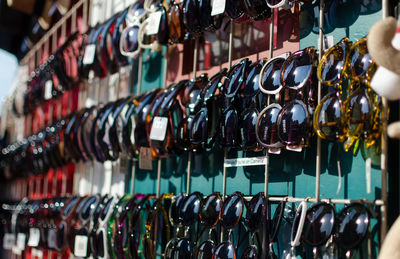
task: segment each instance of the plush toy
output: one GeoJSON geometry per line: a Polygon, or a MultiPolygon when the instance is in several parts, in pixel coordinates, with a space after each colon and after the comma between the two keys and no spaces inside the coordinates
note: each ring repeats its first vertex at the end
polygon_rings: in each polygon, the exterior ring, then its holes
{"type": "Polygon", "coordinates": [[[392,226],[386,237],[382,246],[381,247],[378,259],[385,259],[389,258],[398,259],[400,258],[400,234],[399,236],[400,228],[400,218],[399,216],[392,226]]]}
{"type": "MultiPolygon", "coordinates": [[[[387,18],[376,23],[371,29],[368,35],[368,49],[371,56],[379,66],[371,82],[371,88],[380,95],[387,98],[389,100],[400,100],[400,27],[398,30],[396,18],[388,17],[387,18]]],[[[392,123],[388,127],[388,135],[393,138],[400,138],[400,121],[392,123]]]]}

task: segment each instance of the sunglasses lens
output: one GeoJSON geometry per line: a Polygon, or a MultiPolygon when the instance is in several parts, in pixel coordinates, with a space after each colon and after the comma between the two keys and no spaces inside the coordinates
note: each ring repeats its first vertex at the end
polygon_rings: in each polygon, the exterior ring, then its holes
{"type": "Polygon", "coordinates": [[[183,202],[180,214],[183,226],[189,226],[194,223],[197,218],[199,214],[201,202],[201,195],[198,193],[194,193],[186,197],[184,202],[183,202]]]}
{"type": "Polygon", "coordinates": [[[307,213],[303,232],[304,232],[303,236],[306,242],[312,246],[316,247],[326,243],[333,231],[335,223],[335,214],[334,209],[331,205],[323,203],[319,203],[308,209],[307,213]]]}
{"type": "Polygon", "coordinates": [[[287,87],[293,89],[298,89],[302,87],[308,79],[311,73],[313,65],[312,64],[312,59],[310,55],[305,51],[299,51],[294,54],[287,59],[283,68],[283,78],[281,78],[281,82],[287,87]]]}
{"type": "Polygon", "coordinates": [[[264,195],[263,193],[259,193],[251,199],[248,205],[247,209],[246,218],[246,222],[248,229],[248,231],[253,233],[259,229],[263,220],[263,218],[265,214],[265,208],[264,195]]]}
{"type": "Polygon", "coordinates": [[[352,136],[359,136],[360,134],[364,134],[365,139],[368,135],[368,131],[372,128],[372,109],[370,99],[368,98],[364,89],[359,89],[354,92],[348,97],[348,107],[346,107],[346,111],[349,125],[349,134],[352,136]]]}
{"type": "Polygon", "coordinates": [[[296,213],[296,215],[294,219],[291,231],[291,241],[293,242],[295,239],[296,235],[298,231],[301,215],[303,208],[301,205],[297,210],[296,213]]]}
{"type": "Polygon", "coordinates": [[[98,257],[104,257],[105,255],[104,246],[104,242],[105,242],[103,233],[105,232],[102,231],[101,230],[97,236],[97,252],[96,250],[98,257]]]}
{"type": "Polygon", "coordinates": [[[340,79],[341,79],[341,74],[342,74],[346,58],[344,49],[343,48],[339,46],[335,46],[335,48],[327,57],[324,61],[321,66],[321,81],[326,83],[327,82],[335,82],[340,79]]]}
{"type": "Polygon", "coordinates": [[[280,226],[283,217],[284,207],[285,209],[285,204],[284,202],[280,202],[275,211],[271,224],[272,224],[271,227],[270,236],[270,240],[271,242],[275,242],[280,226]]]}
{"type": "Polygon", "coordinates": [[[365,207],[360,204],[353,204],[343,209],[338,217],[339,224],[338,235],[338,242],[341,247],[347,250],[353,249],[361,243],[365,237],[369,227],[369,216],[367,211],[365,207]]]}
{"type": "Polygon", "coordinates": [[[182,259],[191,258],[191,247],[190,240],[185,238],[182,238],[177,242],[176,247],[174,253],[174,259],[182,259]]]}
{"type": "Polygon", "coordinates": [[[243,253],[243,254],[241,258],[244,259],[255,259],[259,258],[258,254],[258,250],[256,246],[254,245],[250,245],[252,246],[248,246],[243,253]]]}
{"type": "Polygon", "coordinates": [[[285,0],[267,0],[267,3],[272,6],[274,6],[278,4],[283,1],[285,0]]]}
{"type": "Polygon", "coordinates": [[[320,137],[326,139],[334,141],[344,141],[345,136],[344,133],[344,126],[342,122],[342,106],[341,102],[334,92],[324,97],[319,104],[316,109],[314,115],[314,122],[313,124],[316,131],[320,137]]]}
{"type": "Polygon", "coordinates": [[[237,138],[237,134],[238,116],[236,110],[231,108],[224,112],[220,121],[219,140],[220,144],[223,146],[233,146],[235,143],[237,138]]]}
{"type": "Polygon", "coordinates": [[[239,119],[240,139],[240,146],[244,149],[251,149],[257,146],[257,141],[255,129],[258,117],[258,113],[256,109],[249,109],[245,111],[244,112],[240,120],[239,119]]]}
{"type": "Polygon", "coordinates": [[[230,70],[224,83],[224,92],[227,97],[233,97],[242,86],[244,82],[244,72],[246,68],[247,64],[247,59],[238,63],[230,70]]]}
{"type": "Polygon", "coordinates": [[[374,63],[370,55],[369,55],[366,41],[364,41],[358,45],[357,46],[352,52],[350,55],[351,55],[351,65],[352,73],[353,77],[360,77],[366,75],[366,73],[370,71],[373,66],[374,63]]]}
{"type": "Polygon", "coordinates": [[[232,229],[236,226],[240,219],[243,211],[243,202],[242,198],[238,195],[231,195],[225,201],[222,209],[221,218],[224,228],[228,229],[232,229]]]}
{"type": "Polygon", "coordinates": [[[139,27],[135,26],[134,26],[126,29],[125,36],[123,40],[123,50],[126,52],[133,52],[137,50],[138,48],[138,39],[139,27]]]}
{"type": "Polygon", "coordinates": [[[236,259],[236,252],[234,247],[232,243],[228,242],[223,242],[216,247],[215,252],[213,256],[213,259],[236,259]]]}
{"type": "Polygon", "coordinates": [[[164,252],[165,256],[164,254],[164,259],[173,259],[175,247],[176,247],[177,241],[176,239],[171,239],[167,244],[164,252]]]}
{"type": "Polygon", "coordinates": [[[214,252],[214,244],[212,241],[208,240],[201,243],[196,252],[195,259],[211,259],[214,252]]]}
{"type": "Polygon", "coordinates": [[[282,142],[289,145],[293,145],[297,146],[303,143],[309,131],[308,113],[306,107],[301,103],[296,101],[288,104],[282,109],[278,118],[278,122],[279,136],[282,142]]]}
{"type": "Polygon", "coordinates": [[[61,223],[57,230],[56,237],[56,239],[57,247],[61,249],[63,248],[65,240],[64,239],[66,229],[65,229],[66,227],[64,223],[61,223]]]}
{"type": "Polygon", "coordinates": [[[273,105],[268,107],[263,111],[261,113],[259,116],[259,124],[258,131],[255,133],[257,134],[260,141],[263,146],[273,146],[278,144],[279,142],[277,123],[278,116],[281,110],[281,107],[277,105],[273,105]]]}
{"type": "Polygon", "coordinates": [[[199,145],[197,144],[204,143],[207,139],[208,135],[207,114],[207,110],[205,109],[201,109],[195,116],[193,120],[192,128],[191,133],[191,142],[195,145],[199,145]]]}
{"type": "Polygon", "coordinates": [[[201,208],[200,214],[201,222],[206,228],[210,228],[214,227],[217,223],[218,222],[221,210],[221,197],[217,194],[210,194],[206,199],[201,208]]]}
{"type": "Polygon", "coordinates": [[[252,63],[249,67],[250,72],[247,75],[244,91],[243,92],[244,96],[249,97],[255,96],[258,93],[259,89],[259,82],[260,72],[263,66],[264,62],[264,61],[260,60],[262,61],[252,63]]]}
{"type": "Polygon", "coordinates": [[[280,58],[273,61],[266,66],[262,72],[262,79],[261,84],[262,90],[263,90],[268,93],[275,93],[281,89],[281,69],[285,59],[281,58],[280,58]]]}

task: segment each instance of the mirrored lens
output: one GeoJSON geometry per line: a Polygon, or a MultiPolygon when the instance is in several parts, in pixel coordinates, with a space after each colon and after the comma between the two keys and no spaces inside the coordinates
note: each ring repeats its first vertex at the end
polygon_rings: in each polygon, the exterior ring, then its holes
{"type": "Polygon", "coordinates": [[[349,128],[349,136],[361,136],[367,139],[369,130],[372,128],[372,107],[371,102],[369,98],[366,93],[366,89],[358,89],[349,96],[345,102],[346,116],[349,128]]]}
{"type": "Polygon", "coordinates": [[[180,217],[179,216],[183,202],[185,198],[185,195],[182,193],[174,197],[173,201],[171,204],[169,211],[169,218],[172,225],[177,226],[181,223],[180,217]]]}
{"type": "Polygon", "coordinates": [[[325,244],[328,240],[332,233],[334,229],[335,221],[335,213],[334,209],[331,204],[324,203],[320,203],[314,205],[307,210],[306,218],[304,227],[303,232],[303,237],[305,241],[312,246],[315,247],[325,244]]]}
{"type": "Polygon", "coordinates": [[[124,51],[129,53],[134,52],[138,49],[138,39],[139,27],[137,26],[133,26],[126,29],[123,39],[123,49],[124,51]]]}
{"type": "Polygon", "coordinates": [[[184,259],[191,258],[191,247],[190,240],[185,238],[181,238],[183,239],[178,240],[174,253],[174,259],[184,259]]]}
{"type": "Polygon", "coordinates": [[[278,129],[277,122],[278,116],[281,110],[281,106],[274,104],[269,106],[262,111],[258,117],[258,124],[256,130],[257,137],[260,144],[266,147],[277,147],[281,146],[280,140],[278,136],[278,129]]]}
{"type": "Polygon", "coordinates": [[[195,255],[195,259],[211,259],[215,249],[214,248],[214,243],[210,240],[208,240],[201,243],[198,248],[195,255]]]}
{"type": "Polygon", "coordinates": [[[200,193],[193,193],[185,198],[184,202],[183,202],[180,214],[181,221],[184,226],[189,226],[194,223],[197,218],[199,214],[202,196],[200,193]]]}
{"type": "Polygon", "coordinates": [[[228,242],[223,242],[216,247],[215,252],[213,256],[213,259],[236,259],[236,252],[234,247],[232,243],[228,242]]]}
{"type": "Polygon", "coordinates": [[[309,133],[309,127],[310,129],[309,120],[309,115],[307,109],[303,103],[299,101],[294,101],[284,106],[281,111],[278,117],[278,127],[279,137],[282,142],[288,145],[298,146],[304,144],[309,133]]]}
{"type": "Polygon", "coordinates": [[[341,77],[343,70],[345,66],[346,58],[346,54],[345,49],[341,46],[334,46],[332,50],[325,57],[319,65],[320,72],[319,73],[320,78],[319,79],[324,83],[333,83],[338,81],[341,77]]]}
{"type": "Polygon", "coordinates": [[[350,54],[351,58],[351,68],[352,76],[355,77],[359,77],[366,76],[369,71],[373,68],[374,63],[368,51],[366,39],[362,39],[357,42],[355,46],[352,50],[350,54]]]}

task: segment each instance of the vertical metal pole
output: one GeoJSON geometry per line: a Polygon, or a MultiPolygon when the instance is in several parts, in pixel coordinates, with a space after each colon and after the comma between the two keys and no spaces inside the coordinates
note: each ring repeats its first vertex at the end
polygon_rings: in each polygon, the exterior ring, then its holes
{"type": "MultiPolygon", "coordinates": [[[[388,101],[386,98],[382,98],[383,106],[382,116],[383,128],[381,139],[382,150],[381,159],[381,186],[382,184],[381,193],[381,197],[384,203],[381,207],[381,230],[380,228],[381,235],[381,239],[380,241],[382,245],[385,238],[387,231],[387,200],[388,196],[387,191],[387,157],[388,153],[387,134],[387,128],[388,120],[387,116],[388,112],[388,101]]],[[[382,10],[383,18],[389,17],[389,0],[382,0],[382,10]]]]}
{"type": "MultiPolygon", "coordinates": [[[[316,168],[315,190],[315,198],[316,198],[318,202],[320,198],[320,185],[321,163],[321,139],[317,136],[316,168]]],[[[319,21],[319,46],[318,59],[319,61],[322,57],[324,48],[324,43],[323,45],[324,39],[323,31],[324,19],[324,0],[320,0],[319,21]]],[[[318,103],[320,103],[321,99],[321,83],[322,82],[318,81],[318,103]]]]}
{"type": "MultiPolygon", "coordinates": [[[[141,90],[142,78],[143,57],[142,55],[139,55],[138,60],[138,66],[137,81],[137,85],[136,94],[140,94],[141,90]]],[[[135,184],[136,168],[137,164],[134,160],[132,167],[131,180],[131,193],[134,193],[135,189],[135,184]]]]}
{"type": "MultiPolygon", "coordinates": [[[[188,194],[190,193],[191,177],[191,173],[192,167],[191,169],[192,159],[192,151],[189,151],[188,154],[187,174],[186,191],[187,195],[188,194]]],[[[198,53],[199,37],[196,36],[195,39],[194,55],[193,62],[193,80],[196,80],[197,70],[198,53]]]]}

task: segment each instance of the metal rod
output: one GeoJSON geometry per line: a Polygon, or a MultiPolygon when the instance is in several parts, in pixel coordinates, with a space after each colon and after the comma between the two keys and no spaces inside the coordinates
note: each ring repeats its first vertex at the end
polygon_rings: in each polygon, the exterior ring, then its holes
{"type": "MultiPolygon", "coordinates": [[[[316,198],[308,198],[288,197],[271,197],[266,198],[270,201],[277,201],[275,202],[284,201],[293,203],[296,202],[300,202],[304,201],[306,202],[315,203],[320,201],[329,203],[340,204],[363,203],[370,204],[371,204],[379,206],[385,206],[385,204],[383,200],[382,199],[374,200],[358,199],[360,200],[344,199],[321,199],[317,200],[316,198]]],[[[245,197],[247,201],[248,200],[252,198],[251,197],[245,197]]]]}
{"type": "MultiPolygon", "coordinates": [[[[321,163],[321,140],[318,136],[317,138],[317,142],[316,159],[316,167],[315,188],[315,197],[318,201],[320,198],[320,185],[321,163]]],[[[323,45],[324,39],[323,31],[324,19],[324,0],[320,0],[319,19],[319,51],[318,60],[321,60],[324,48],[324,43],[323,45]]],[[[322,82],[318,81],[318,103],[320,103],[321,99],[321,83],[322,82]]]]}
{"type": "MultiPolygon", "coordinates": [[[[383,107],[382,116],[382,121],[383,127],[381,139],[381,145],[382,150],[381,157],[381,199],[383,200],[383,204],[381,208],[381,227],[380,231],[381,233],[380,237],[381,245],[384,240],[387,233],[387,200],[388,196],[387,191],[387,157],[388,153],[387,134],[387,128],[388,120],[387,116],[388,112],[388,101],[386,98],[382,98],[383,107]]],[[[383,19],[389,16],[389,0],[382,0],[382,11],[383,19]]]]}
{"type": "Polygon", "coordinates": [[[161,177],[161,165],[162,167],[161,162],[162,162],[161,157],[159,160],[158,158],[157,169],[157,182],[156,197],[160,197],[161,177]]]}

